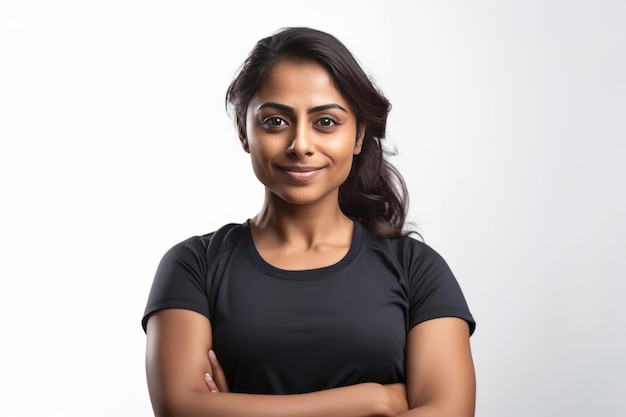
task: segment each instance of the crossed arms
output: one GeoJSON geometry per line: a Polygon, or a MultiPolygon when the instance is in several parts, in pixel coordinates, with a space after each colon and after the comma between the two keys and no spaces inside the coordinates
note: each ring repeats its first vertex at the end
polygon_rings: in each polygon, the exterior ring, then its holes
{"type": "Polygon", "coordinates": [[[156,312],[148,320],[147,331],[146,367],[149,391],[155,416],[160,417],[377,417],[473,417],[475,405],[475,376],[466,321],[456,318],[442,318],[427,321],[417,325],[409,332],[406,349],[406,384],[383,385],[374,383],[365,383],[304,394],[282,395],[241,394],[228,392],[219,364],[214,358],[210,360],[207,354],[212,348],[212,333],[210,323],[206,317],[192,311],[177,309],[169,309],[156,312]],[[206,380],[204,374],[208,374],[212,377],[206,380]]]}

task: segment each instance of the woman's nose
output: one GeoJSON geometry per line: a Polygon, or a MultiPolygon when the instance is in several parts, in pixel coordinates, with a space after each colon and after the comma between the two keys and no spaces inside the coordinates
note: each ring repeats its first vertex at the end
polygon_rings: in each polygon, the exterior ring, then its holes
{"type": "Polygon", "coordinates": [[[291,142],[288,147],[287,152],[292,155],[302,156],[311,155],[314,153],[314,145],[312,136],[312,132],[303,124],[299,124],[295,130],[294,135],[291,142]]]}

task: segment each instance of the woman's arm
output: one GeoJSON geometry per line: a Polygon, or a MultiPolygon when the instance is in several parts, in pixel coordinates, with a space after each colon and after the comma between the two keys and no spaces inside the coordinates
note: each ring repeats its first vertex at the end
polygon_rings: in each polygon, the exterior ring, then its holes
{"type": "Polygon", "coordinates": [[[474,367],[470,347],[468,325],[464,320],[450,317],[430,320],[417,325],[409,332],[407,343],[406,371],[407,375],[407,392],[410,411],[399,415],[405,417],[473,417],[475,410],[475,396],[476,388],[474,367]]]}
{"type": "Polygon", "coordinates": [[[373,383],[361,384],[305,394],[285,395],[264,395],[225,393],[211,393],[205,383],[204,374],[212,371],[206,355],[212,346],[212,333],[210,324],[206,317],[192,311],[177,309],[168,309],[152,314],[147,324],[146,370],[150,395],[155,415],[159,417],[179,416],[184,417],[266,417],[335,417],[394,416],[408,408],[402,390],[373,383]]]}

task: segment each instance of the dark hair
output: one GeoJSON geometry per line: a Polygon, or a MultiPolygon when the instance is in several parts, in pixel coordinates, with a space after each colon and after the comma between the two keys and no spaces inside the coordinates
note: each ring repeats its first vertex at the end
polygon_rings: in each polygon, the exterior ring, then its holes
{"type": "Polygon", "coordinates": [[[344,214],[360,221],[369,229],[379,235],[387,237],[399,237],[407,234],[404,229],[408,206],[408,193],[403,179],[399,173],[384,157],[385,152],[381,142],[385,135],[387,117],[391,107],[389,102],[370,80],[348,49],[332,35],[309,28],[296,27],[283,29],[272,36],[262,39],[256,44],[227,90],[226,103],[228,109],[232,109],[240,140],[246,141],[246,115],[248,106],[275,65],[285,59],[303,59],[315,61],[327,70],[336,87],[356,112],[357,126],[365,125],[365,133],[361,153],[354,158],[350,174],[339,190],[339,205],[344,214]]]}

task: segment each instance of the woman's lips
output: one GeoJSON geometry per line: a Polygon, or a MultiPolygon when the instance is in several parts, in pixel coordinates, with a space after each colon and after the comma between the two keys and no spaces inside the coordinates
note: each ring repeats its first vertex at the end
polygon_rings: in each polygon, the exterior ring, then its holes
{"type": "Polygon", "coordinates": [[[278,167],[283,172],[289,177],[297,181],[307,181],[312,179],[318,175],[323,168],[311,167],[278,167]]]}

